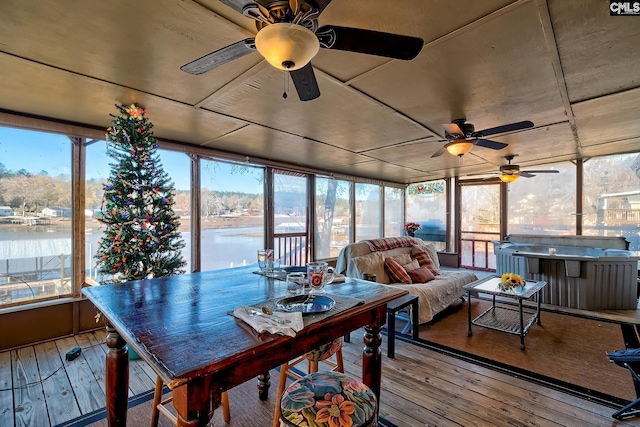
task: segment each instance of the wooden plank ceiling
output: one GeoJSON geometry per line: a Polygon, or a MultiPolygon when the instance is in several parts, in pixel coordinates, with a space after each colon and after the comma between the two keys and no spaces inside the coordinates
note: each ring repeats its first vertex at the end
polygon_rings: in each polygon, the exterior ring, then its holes
{"type": "Polygon", "coordinates": [[[420,37],[425,41],[421,53],[413,61],[401,61],[349,52],[322,49],[312,61],[321,94],[318,99],[301,103],[290,82],[288,99],[282,99],[286,75],[272,67],[255,52],[198,76],[181,72],[180,66],[205,54],[256,34],[254,22],[217,0],[78,0],[65,2],[4,0],[0,17],[0,109],[105,128],[116,103],[138,102],[147,109],[158,138],[325,170],[400,183],[496,171],[508,154],[518,154],[517,163],[527,166],[598,155],[637,151],[640,146],[640,17],[609,17],[608,3],[601,0],[435,0],[369,1],[333,0],[319,17],[319,23],[369,29],[420,37]],[[431,158],[443,145],[444,124],[463,116],[479,130],[530,119],[534,128],[490,138],[509,145],[500,151],[477,146],[461,159],[447,154],[431,158]]]}

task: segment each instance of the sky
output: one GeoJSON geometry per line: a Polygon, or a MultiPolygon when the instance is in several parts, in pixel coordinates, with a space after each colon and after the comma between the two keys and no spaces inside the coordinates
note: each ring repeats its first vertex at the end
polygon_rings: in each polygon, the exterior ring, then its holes
{"type": "MultiPolygon", "coordinates": [[[[24,169],[33,174],[37,174],[44,170],[51,176],[63,175],[71,175],[71,158],[70,141],[68,136],[4,127],[0,127],[0,161],[10,172],[24,169]]],[[[231,164],[216,162],[216,168],[203,167],[201,181],[204,188],[221,191],[233,191],[251,193],[262,193],[262,169],[258,169],[253,173],[233,174],[231,164]]],[[[190,162],[187,154],[166,150],[159,150],[162,166],[172,179],[177,190],[190,190],[190,162]]],[[[109,175],[111,158],[106,155],[106,143],[101,141],[88,146],[86,156],[86,178],[106,179],[109,175]]]]}

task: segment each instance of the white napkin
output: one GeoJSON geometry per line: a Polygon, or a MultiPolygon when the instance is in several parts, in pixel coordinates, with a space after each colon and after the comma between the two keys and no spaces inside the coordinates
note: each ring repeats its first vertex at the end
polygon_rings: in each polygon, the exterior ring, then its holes
{"type": "Polygon", "coordinates": [[[291,336],[295,336],[297,332],[304,328],[302,313],[298,312],[288,313],[276,312],[272,315],[262,315],[259,308],[247,306],[239,306],[234,309],[233,313],[234,317],[239,318],[251,326],[259,333],[270,333],[291,336]],[[283,320],[286,323],[279,323],[271,317],[276,317],[283,320]]]}

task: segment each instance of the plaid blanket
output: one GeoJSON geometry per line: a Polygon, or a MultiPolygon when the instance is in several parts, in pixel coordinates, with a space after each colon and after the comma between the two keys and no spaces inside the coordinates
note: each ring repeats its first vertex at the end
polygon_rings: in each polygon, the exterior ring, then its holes
{"type": "Polygon", "coordinates": [[[419,244],[420,240],[412,237],[391,237],[389,238],[378,239],[370,240],[363,240],[363,243],[367,244],[372,252],[388,250],[401,247],[410,247],[419,244]]]}

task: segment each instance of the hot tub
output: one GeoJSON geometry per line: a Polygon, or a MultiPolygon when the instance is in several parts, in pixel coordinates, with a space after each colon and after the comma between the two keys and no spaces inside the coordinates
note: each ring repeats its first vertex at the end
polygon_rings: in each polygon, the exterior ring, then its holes
{"type": "Polygon", "coordinates": [[[629,244],[624,237],[574,236],[547,236],[509,235],[505,240],[494,242],[494,252],[496,256],[496,270],[498,275],[507,272],[517,273],[528,279],[547,282],[547,286],[540,293],[543,303],[567,307],[589,310],[620,309],[637,309],[637,297],[638,257],[632,252],[627,250],[629,244]]]}

